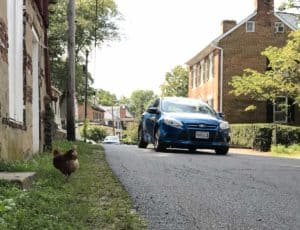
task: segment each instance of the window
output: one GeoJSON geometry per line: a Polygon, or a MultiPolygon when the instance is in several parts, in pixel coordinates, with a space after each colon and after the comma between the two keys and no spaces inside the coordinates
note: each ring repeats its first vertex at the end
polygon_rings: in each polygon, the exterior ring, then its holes
{"type": "Polygon", "coordinates": [[[273,108],[274,112],[274,117],[275,121],[274,122],[286,123],[287,122],[288,108],[288,98],[283,96],[282,97],[278,97],[276,98],[276,102],[273,108]]]}
{"type": "Polygon", "coordinates": [[[192,88],[195,88],[196,86],[196,78],[197,66],[195,65],[193,65],[192,76],[192,88]]]}
{"type": "Polygon", "coordinates": [[[253,21],[250,21],[246,22],[246,32],[255,32],[255,22],[253,21]]]}
{"type": "Polygon", "coordinates": [[[8,60],[9,92],[9,117],[14,120],[18,122],[23,122],[23,107],[24,109],[23,100],[23,0],[16,0],[14,1],[7,1],[7,7],[8,29],[8,40],[9,44],[8,53],[8,60]]]}
{"type": "Polygon", "coordinates": [[[213,77],[213,54],[212,52],[209,56],[209,79],[212,79],[213,77]]]}
{"type": "Polygon", "coordinates": [[[283,33],[284,31],[284,23],[280,22],[275,22],[275,33],[283,33]]]}
{"type": "Polygon", "coordinates": [[[201,61],[200,66],[201,66],[200,69],[200,83],[201,85],[204,84],[204,61],[201,61]]]}
{"type": "Polygon", "coordinates": [[[200,63],[198,63],[197,66],[196,82],[196,85],[199,86],[200,84],[200,63]]]}
{"type": "Polygon", "coordinates": [[[211,106],[211,108],[214,108],[214,101],[212,96],[210,96],[212,95],[208,96],[207,104],[211,106]]]}

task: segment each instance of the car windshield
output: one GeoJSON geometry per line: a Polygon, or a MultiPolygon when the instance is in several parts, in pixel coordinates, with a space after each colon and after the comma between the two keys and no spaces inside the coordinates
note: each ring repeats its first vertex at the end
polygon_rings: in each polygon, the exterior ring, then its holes
{"type": "Polygon", "coordinates": [[[201,100],[186,98],[171,98],[169,99],[164,99],[162,102],[162,106],[161,110],[164,112],[187,113],[197,113],[213,115],[215,114],[214,110],[207,104],[201,101],[201,100]]]}

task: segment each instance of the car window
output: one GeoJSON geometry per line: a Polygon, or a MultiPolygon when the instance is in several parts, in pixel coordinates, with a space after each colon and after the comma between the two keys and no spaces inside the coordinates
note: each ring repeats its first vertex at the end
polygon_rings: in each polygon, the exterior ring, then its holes
{"type": "Polygon", "coordinates": [[[171,112],[190,113],[196,113],[207,114],[211,115],[215,114],[215,113],[212,108],[208,107],[210,106],[198,100],[184,99],[175,99],[173,100],[164,100],[162,104],[162,110],[165,112],[171,112]]]}

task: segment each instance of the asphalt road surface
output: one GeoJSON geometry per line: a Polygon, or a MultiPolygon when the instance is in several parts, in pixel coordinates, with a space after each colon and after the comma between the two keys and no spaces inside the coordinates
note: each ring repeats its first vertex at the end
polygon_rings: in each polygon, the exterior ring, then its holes
{"type": "Polygon", "coordinates": [[[106,158],[114,172],[132,197],[136,209],[148,222],[149,229],[177,230],[212,229],[275,229],[300,230],[300,160],[233,154],[222,156],[215,155],[207,151],[198,151],[192,154],[184,150],[176,150],[159,153],[150,148],[146,149],[140,149],[135,146],[119,145],[105,145],[106,158]]]}

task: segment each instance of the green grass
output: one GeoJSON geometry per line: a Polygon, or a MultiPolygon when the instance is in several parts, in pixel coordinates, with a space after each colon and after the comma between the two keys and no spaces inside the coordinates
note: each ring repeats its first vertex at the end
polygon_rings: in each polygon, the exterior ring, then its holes
{"type": "MultiPolygon", "coordinates": [[[[0,181],[0,229],[53,229],[57,230],[61,229],[65,230],[70,229],[146,229],[146,222],[137,214],[133,208],[132,203],[127,193],[112,172],[107,163],[101,146],[90,145],[80,142],[76,142],[79,155],[80,169],[72,175],[68,182],[65,182],[64,176],[52,166],[52,154],[48,152],[38,155],[29,161],[19,161],[12,163],[0,162],[0,171],[37,171],[37,177],[34,182],[33,187],[29,190],[22,190],[7,182],[0,181]]],[[[54,143],[54,147],[64,151],[70,148],[75,143],[62,141],[54,143]]]]}
{"type": "Polygon", "coordinates": [[[271,152],[273,155],[284,156],[296,157],[300,157],[300,146],[299,144],[295,144],[287,147],[283,145],[279,145],[275,146],[275,145],[271,147],[271,152]]]}

